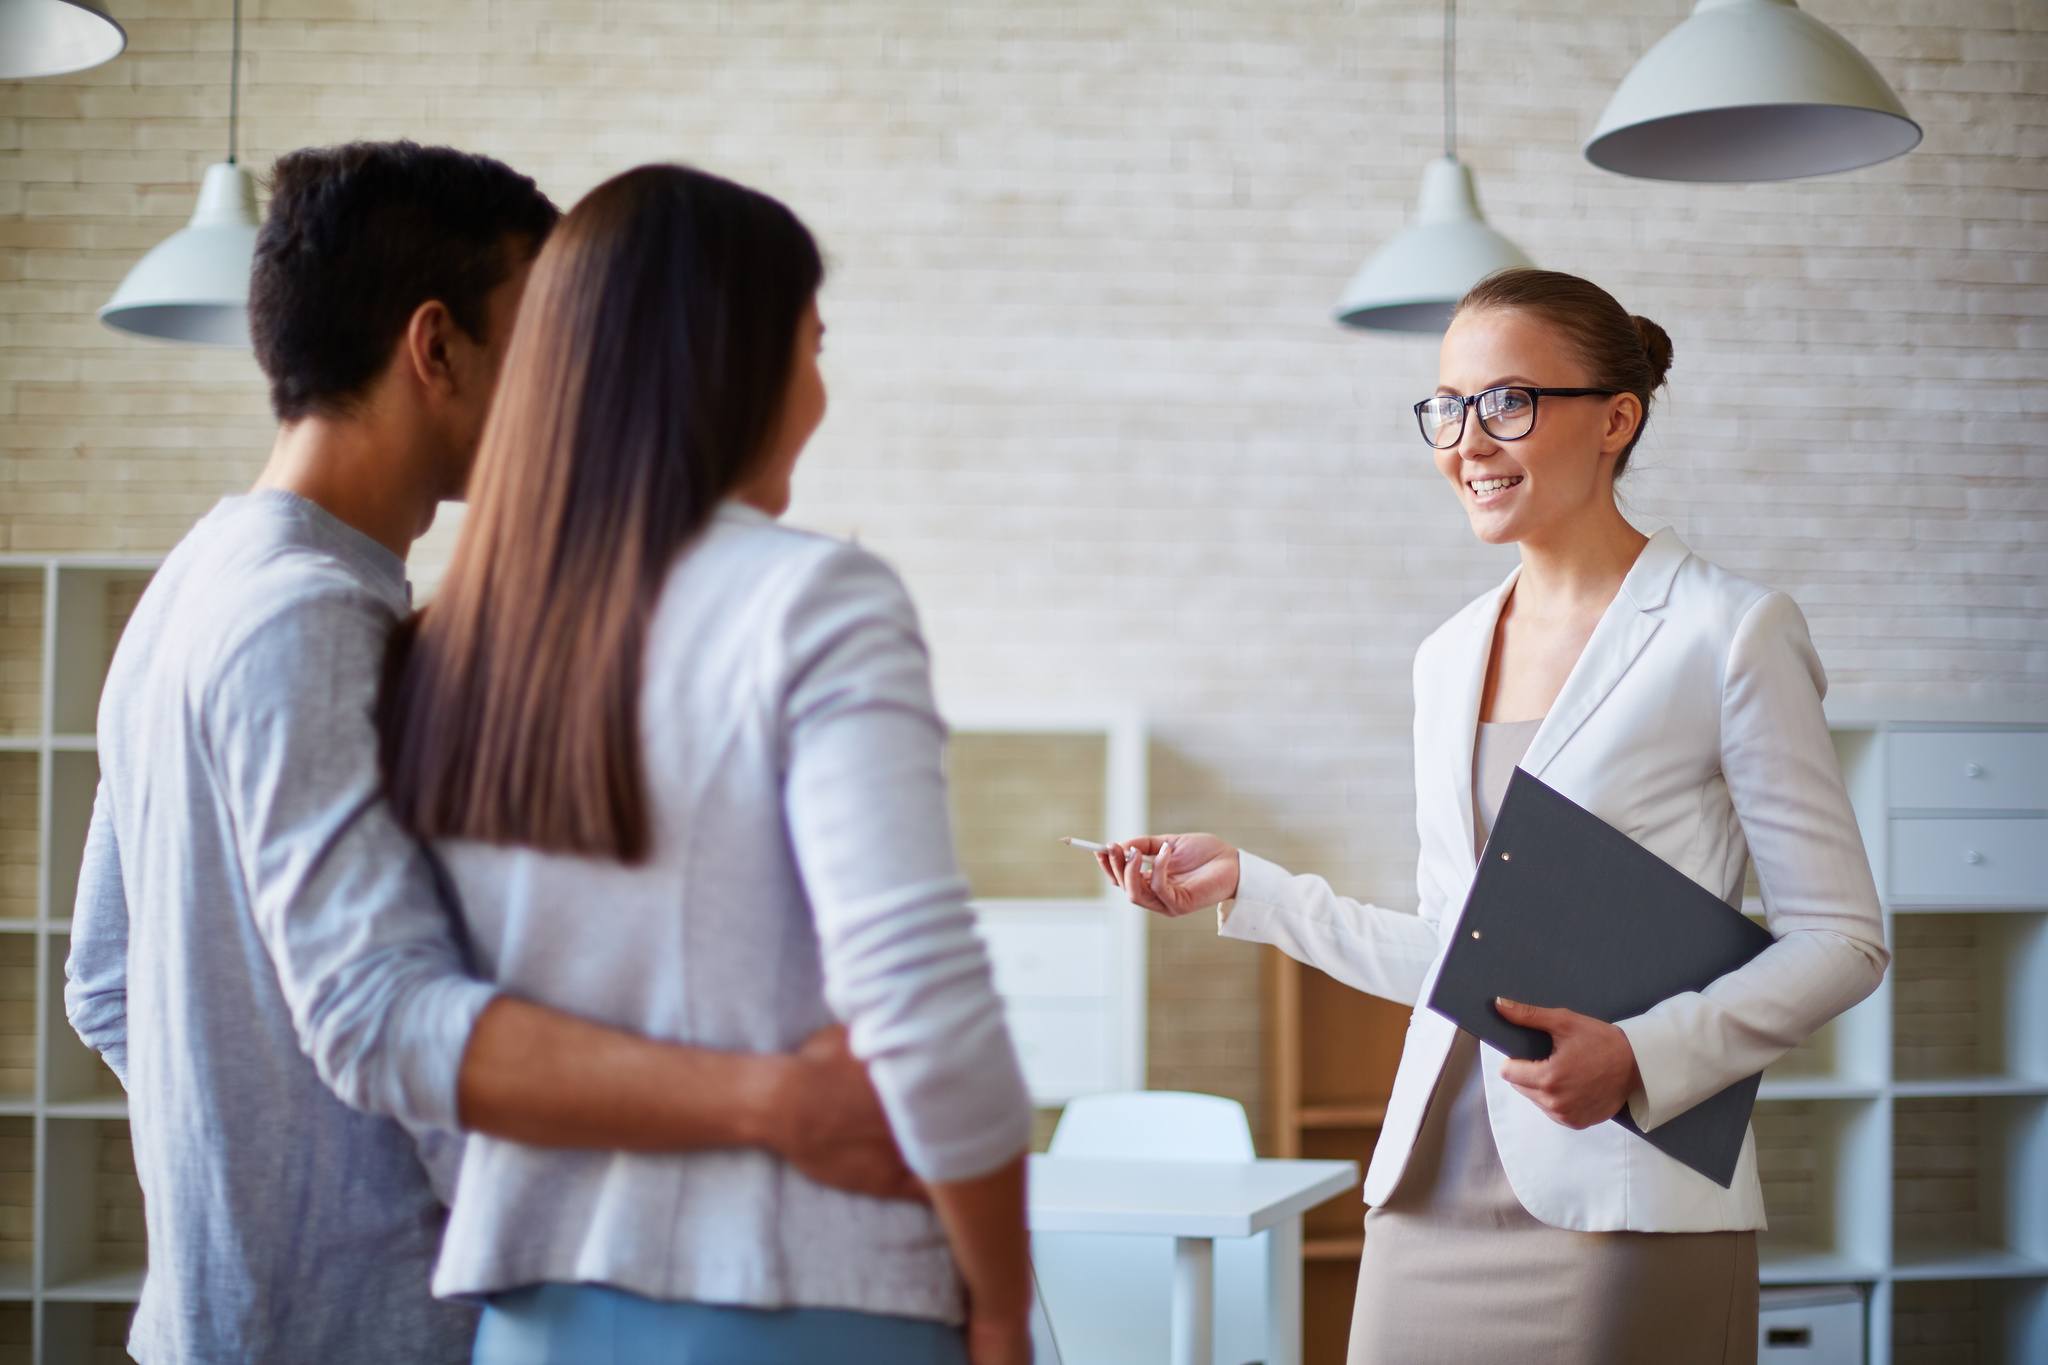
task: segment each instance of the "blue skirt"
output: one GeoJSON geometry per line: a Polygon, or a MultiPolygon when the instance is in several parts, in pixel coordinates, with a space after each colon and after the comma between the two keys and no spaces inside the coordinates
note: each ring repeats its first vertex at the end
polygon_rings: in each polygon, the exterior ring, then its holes
{"type": "Polygon", "coordinates": [[[484,1309],[473,1353],[473,1365],[859,1365],[968,1365],[961,1330],[934,1321],[832,1309],[762,1309],[681,1301],[660,1301],[596,1284],[547,1284],[491,1296],[484,1309]]]}

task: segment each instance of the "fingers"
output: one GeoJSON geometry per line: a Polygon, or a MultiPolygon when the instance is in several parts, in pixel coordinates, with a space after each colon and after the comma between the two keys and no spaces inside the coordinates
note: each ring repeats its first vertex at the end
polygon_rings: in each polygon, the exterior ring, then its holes
{"type": "Polygon", "coordinates": [[[1171,857],[1172,844],[1168,841],[1162,841],[1152,860],[1152,869],[1149,886],[1155,898],[1163,904],[1169,903],[1174,899],[1169,890],[1166,869],[1171,857]]]}
{"type": "MultiPolygon", "coordinates": [[[[1132,858],[1124,863],[1123,888],[1134,903],[1152,912],[1169,915],[1173,912],[1154,890],[1151,882],[1147,880],[1141,870],[1143,865],[1140,859],[1132,858]]],[[[1156,860],[1153,875],[1157,877],[1156,860]]]]}
{"type": "Polygon", "coordinates": [[[1511,1023],[1555,1034],[1566,1031],[1585,1017],[1567,1009],[1529,1005],[1496,996],[1495,1005],[1498,1012],[1511,1023]]]}

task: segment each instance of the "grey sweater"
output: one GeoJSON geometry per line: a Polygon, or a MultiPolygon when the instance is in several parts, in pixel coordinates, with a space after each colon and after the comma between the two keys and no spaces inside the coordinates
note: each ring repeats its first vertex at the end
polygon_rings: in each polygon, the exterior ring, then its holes
{"type": "Polygon", "coordinates": [[[140,601],[116,652],[98,715],[100,781],[75,906],[65,1008],[80,1036],[107,1059],[127,1089],[151,1258],[128,1348],[145,1365],[237,1365],[252,1361],[349,1365],[467,1361],[474,1313],[430,1298],[427,1281],[445,1217],[412,1135],[394,1121],[353,1110],[335,1096],[428,1128],[453,1124],[456,1070],[473,1021],[492,991],[468,976],[421,850],[390,819],[381,800],[371,716],[385,638],[408,599],[399,558],[310,503],[277,491],[224,499],[171,553],[140,601]]]}
{"type": "MultiPolygon", "coordinates": [[[[610,1024],[720,1049],[787,1050],[834,1017],[846,1021],[912,1168],[941,1181],[986,1173],[1028,1145],[1027,1096],[952,850],[942,768],[943,738],[914,611],[897,577],[870,554],[730,504],[669,573],[647,646],[639,725],[654,835],[652,855],[638,867],[458,841],[441,845],[481,964],[506,990],[610,1024]]],[[[764,1151],[728,1151],[676,1156],[546,1150],[477,1135],[468,1139],[435,1291],[471,1295],[544,1281],[605,1283],[652,1297],[750,1305],[828,1307],[957,1321],[961,1293],[941,1228],[929,1208],[823,1189],[764,1151]]]]}

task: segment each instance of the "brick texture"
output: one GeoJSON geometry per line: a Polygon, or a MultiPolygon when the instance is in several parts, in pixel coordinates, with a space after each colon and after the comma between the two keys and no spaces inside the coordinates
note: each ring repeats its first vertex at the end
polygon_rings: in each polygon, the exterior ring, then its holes
{"type": "MultiPolygon", "coordinates": [[[[1435,382],[1430,342],[1343,333],[1327,314],[1349,272],[1407,219],[1423,162],[1439,148],[1439,15],[1390,0],[854,0],[447,0],[251,0],[245,14],[244,158],[254,166],[306,142],[408,135],[506,156],[566,203],[608,174],[648,158],[685,158],[786,196],[827,245],[832,415],[800,472],[796,521],[861,537],[901,566],[921,603],[949,707],[1140,707],[1154,724],[1154,816],[1160,830],[1210,829],[1388,905],[1413,904],[1410,655],[1424,633],[1510,567],[1513,552],[1476,545],[1412,431],[1406,405],[1435,382]]],[[[1581,4],[1496,0],[1461,24],[1460,141],[1491,219],[1543,264],[1591,275],[1673,334],[1677,366],[1625,490],[1632,514],[1675,524],[1700,552],[1791,591],[1806,608],[1838,694],[1867,699],[2048,698],[2048,8],[2028,0],[1813,0],[1888,75],[1928,132],[1918,152],[1866,172],[1784,185],[1685,188],[1595,172],[1576,149],[1628,65],[1684,11],[1669,0],[1581,4]]],[[[198,174],[225,146],[226,0],[115,0],[132,45],[118,63],[71,79],[0,86],[0,549],[163,550],[220,493],[248,482],[270,441],[262,387],[247,356],[157,346],[109,334],[91,316],[131,263],[188,215],[198,174]]],[[[1152,1080],[1258,1099],[1257,958],[1193,916],[1154,933],[1152,1080]]],[[[417,559],[429,583],[453,540],[448,516],[417,559]]]]}

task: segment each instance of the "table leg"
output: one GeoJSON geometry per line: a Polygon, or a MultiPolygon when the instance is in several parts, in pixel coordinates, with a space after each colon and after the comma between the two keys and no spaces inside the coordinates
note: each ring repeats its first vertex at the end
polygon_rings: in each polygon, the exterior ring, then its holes
{"type": "Polygon", "coordinates": [[[1175,1241],[1175,1255],[1171,1334],[1171,1365],[1213,1365],[1213,1327],[1214,1243],[1208,1238],[1177,1237],[1175,1241]]]}
{"type": "Polygon", "coordinates": [[[1266,1365],[1301,1365],[1302,1353],[1303,1278],[1301,1218],[1295,1217],[1284,1221],[1269,1230],[1268,1299],[1269,1329],[1266,1365]]]}

